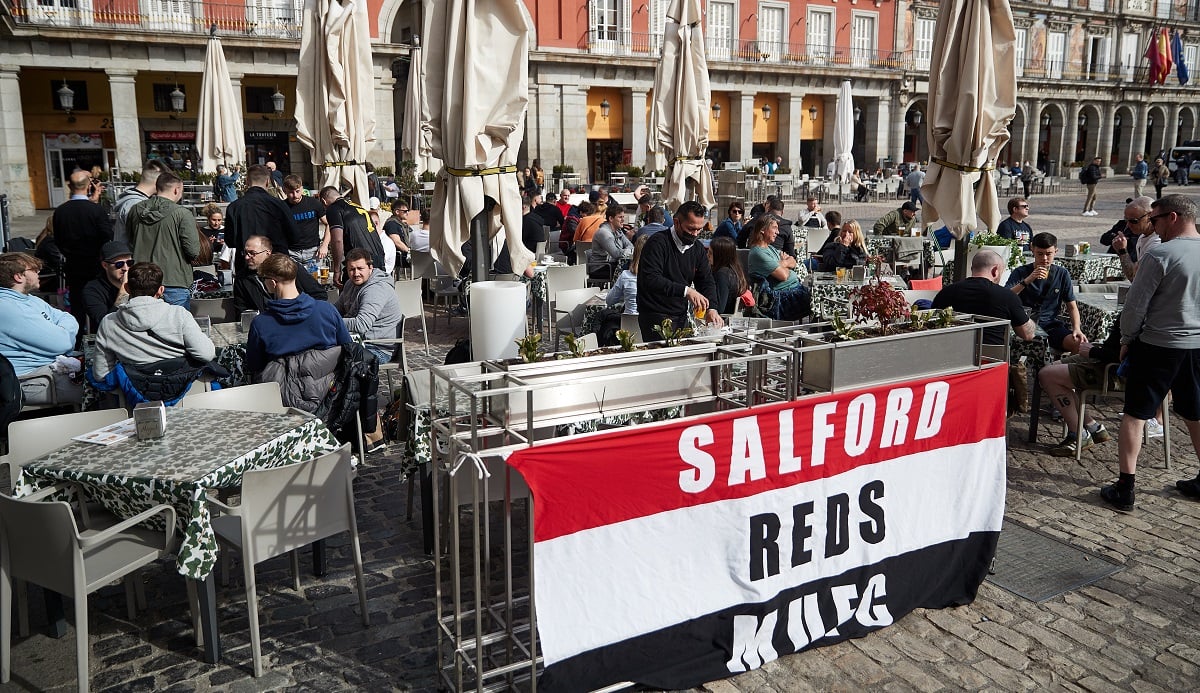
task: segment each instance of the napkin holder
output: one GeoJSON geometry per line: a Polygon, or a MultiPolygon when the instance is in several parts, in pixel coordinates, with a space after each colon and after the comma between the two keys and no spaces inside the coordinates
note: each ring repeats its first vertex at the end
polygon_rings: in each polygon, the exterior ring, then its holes
{"type": "Polygon", "coordinates": [[[1066,257],[1075,257],[1078,251],[1078,246],[1074,244],[1069,244],[1065,246],[1064,253],[1066,257]]]}
{"type": "Polygon", "coordinates": [[[856,282],[862,282],[866,280],[867,266],[854,266],[852,269],[851,276],[852,280],[856,282]]]}
{"type": "Polygon", "coordinates": [[[1119,286],[1117,292],[1117,304],[1122,306],[1125,304],[1126,298],[1130,287],[1125,286],[1119,286]]]}
{"type": "Polygon", "coordinates": [[[138,440],[148,440],[162,437],[165,433],[166,425],[165,404],[161,401],[151,401],[137,404],[134,408],[133,415],[138,440]]]}

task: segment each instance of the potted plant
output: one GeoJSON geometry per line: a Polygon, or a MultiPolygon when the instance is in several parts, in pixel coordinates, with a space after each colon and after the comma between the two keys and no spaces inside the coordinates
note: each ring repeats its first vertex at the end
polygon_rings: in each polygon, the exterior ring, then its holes
{"type": "Polygon", "coordinates": [[[981,233],[974,234],[970,243],[971,248],[968,257],[967,264],[969,268],[971,260],[975,253],[982,249],[992,250],[1006,260],[1007,266],[1010,270],[1022,264],[1023,257],[1020,242],[1014,239],[1007,239],[993,232],[988,231],[981,233]]]}
{"type": "Polygon", "coordinates": [[[433,191],[436,184],[436,175],[431,171],[425,171],[420,174],[420,179],[423,191],[433,191]]]}

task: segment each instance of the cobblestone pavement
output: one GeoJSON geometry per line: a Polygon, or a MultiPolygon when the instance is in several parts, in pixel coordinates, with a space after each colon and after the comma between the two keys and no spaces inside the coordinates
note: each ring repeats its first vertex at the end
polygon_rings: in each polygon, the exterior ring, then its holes
{"type": "MultiPolygon", "coordinates": [[[[1044,417],[1038,445],[1025,444],[1026,418],[1019,415],[1010,422],[1007,518],[1123,564],[1124,569],[1091,585],[1036,605],[986,582],[973,605],[943,610],[919,610],[868,637],[783,658],[754,671],[702,687],[713,693],[768,691],[1030,689],[1170,691],[1196,690],[1200,675],[1200,503],[1181,498],[1174,490],[1174,480],[1197,475],[1197,460],[1182,424],[1173,420],[1173,468],[1164,471],[1159,441],[1145,446],[1138,481],[1137,510],[1125,515],[1100,505],[1096,490],[1116,477],[1116,439],[1087,450],[1081,462],[1049,456],[1047,447],[1062,436],[1061,426],[1044,417]]],[[[398,477],[398,460],[387,456],[368,459],[355,485],[372,626],[361,628],[347,543],[340,538],[331,542],[328,577],[316,580],[305,570],[300,595],[291,590],[286,559],[260,565],[258,577],[266,673],[259,680],[252,677],[247,618],[238,568],[229,587],[218,586],[219,617],[225,653],[220,665],[204,665],[192,639],[182,579],[166,566],[145,571],[149,609],[128,620],[121,587],[104,588],[90,600],[91,683],[96,691],[427,691],[436,689],[432,562],[422,552],[418,510],[406,521],[406,488],[398,477]]],[[[58,641],[45,635],[40,592],[31,594],[32,636],[14,639],[12,680],[3,691],[67,691],[75,689],[74,630],[58,641]]],[[[1068,216],[1082,195],[1035,196],[1033,227],[1096,237],[1119,216],[1127,185],[1104,184],[1099,217],[1091,220],[1068,216]]],[[[437,350],[426,362],[436,362],[467,324],[457,317],[447,329],[445,318],[429,322],[437,350]]],[[[1107,402],[1096,413],[1114,431],[1120,405],[1107,402]]]]}

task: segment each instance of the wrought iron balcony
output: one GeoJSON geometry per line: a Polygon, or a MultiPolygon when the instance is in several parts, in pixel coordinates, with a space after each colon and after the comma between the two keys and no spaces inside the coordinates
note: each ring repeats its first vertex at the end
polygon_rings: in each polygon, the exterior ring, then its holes
{"type": "Polygon", "coordinates": [[[199,35],[206,35],[209,28],[216,23],[219,34],[290,39],[300,39],[303,0],[247,0],[241,3],[222,0],[107,0],[102,4],[93,0],[0,0],[0,6],[17,26],[36,26],[61,29],[96,29],[162,32],[199,35]]]}

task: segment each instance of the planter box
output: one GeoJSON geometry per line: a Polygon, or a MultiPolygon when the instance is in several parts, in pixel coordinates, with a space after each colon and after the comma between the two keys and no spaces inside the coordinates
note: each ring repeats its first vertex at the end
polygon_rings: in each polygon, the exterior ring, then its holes
{"type": "Polygon", "coordinates": [[[984,316],[958,314],[959,324],[949,327],[847,341],[832,341],[834,334],[829,323],[803,325],[791,330],[772,330],[765,335],[768,341],[799,351],[797,381],[810,390],[834,392],[886,383],[961,372],[977,369],[985,363],[982,346],[984,328],[998,324],[1008,326],[1008,321],[984,316]]]}
{"type": "Polygon", "coordinates": [[[506,373],[506,387],[534,386],[532,390],[513,393],[492,399],[491,414],[506,423],[519,423],[527,417],[530,391],[532,396],[535,425],[539,427],[610,414],[672,406],[710,398],[716,394],[715,367],[713,363],[719,344],[701,342],[672,347],[533,363],[484,362],[485,370],[506,373]]]}

